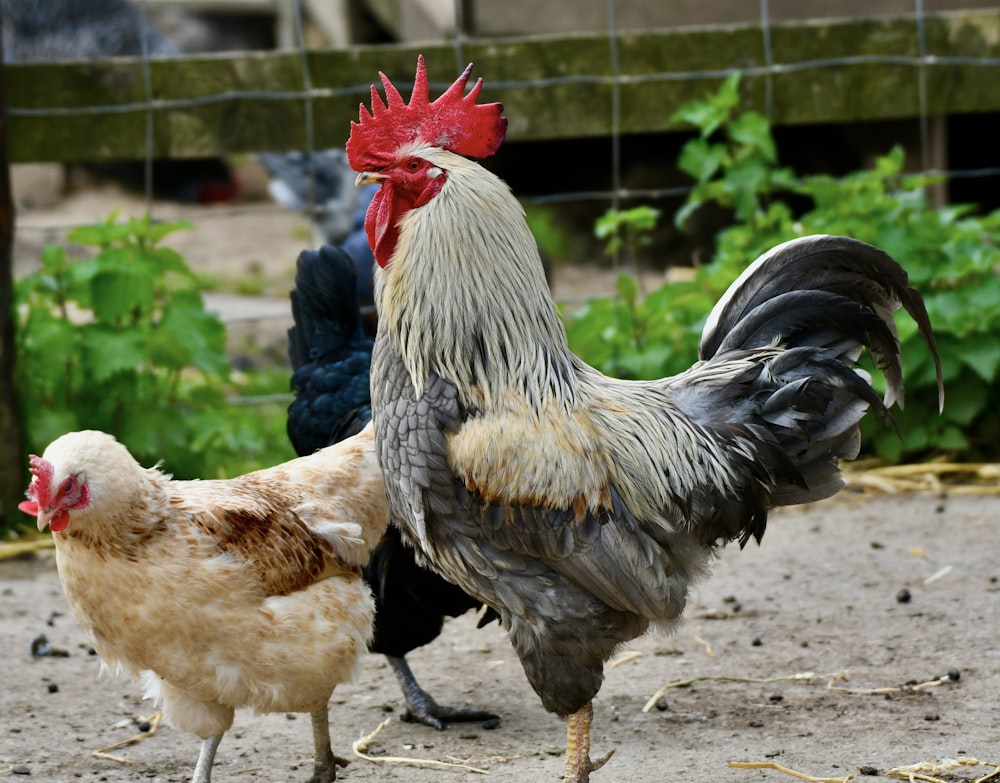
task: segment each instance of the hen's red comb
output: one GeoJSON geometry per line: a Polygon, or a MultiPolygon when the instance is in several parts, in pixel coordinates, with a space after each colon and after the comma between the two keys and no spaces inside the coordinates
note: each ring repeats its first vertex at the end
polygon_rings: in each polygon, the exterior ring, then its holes
{"type": "Polygon", "coordinates": [[[30,470],[31,474],[35,477],[32,483],[34,495],[39,504],[43,506],[47,506],[51,499],[51,483],[54,471],[52,463],[36,455],[29,455],[30,470]]]}
{"type": "Polygon", "coordinates": [[[396,88],[381,71],[379,75],[385,89],[387,104],[383,102],[373,84],[371,90],[372,112],[368,111],[363,102],[360,106],[359,121],[351,123],[351,133],[346,146],[350,166],[358,172],[381,168],[391,161],[400,146],[418,140],[468,157],[485,158],[495,153],[504,140],[508,120],[502,116],[503,106],[499,103],[477,105],[476,100],[482,88],[482,78],[478,79],[470,92],[463,96],[473,65],[469,65],[447,91],[431,103],[424,59],[421,54],[418,59],[414,86],[409,103],[405,102],[396,88]]]}

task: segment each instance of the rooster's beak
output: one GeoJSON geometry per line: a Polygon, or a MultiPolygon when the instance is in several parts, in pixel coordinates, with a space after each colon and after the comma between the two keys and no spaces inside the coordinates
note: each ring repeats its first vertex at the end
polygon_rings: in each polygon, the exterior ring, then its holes
{"type": "Polygon", "coordinates": [[[368,172],[361,172],[357,177],[355,181],[355,185],[358,186],[381,183],[387,179],[387,176],[378,172],[366,171],[368,172]]]}

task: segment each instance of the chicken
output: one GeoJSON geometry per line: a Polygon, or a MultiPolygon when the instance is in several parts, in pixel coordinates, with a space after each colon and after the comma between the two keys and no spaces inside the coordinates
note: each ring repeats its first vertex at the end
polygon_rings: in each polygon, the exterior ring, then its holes
{"type": "Polygon", "coordinates": [[[67,600],[106,668],[142,677],[147,695],[162,702],[165,721],[203,739],[192,783],[209,783],[215,752],[238,707],[250,707],[259,712],[310,712],[315,746],[315,769],[309,783],[327,783],[336,779],[336,767],[347,763],[331,751],[327,704],[335,685],[353,678],[359,656],[370,640],[374,602],[359,570],[386,526],[387,512],[383,484],[374,453],[372,429],[315,454],[229,480],[175,481],[155,468],[143,469],[115,437],[95,430],[63,434],[29,462],[33,478],[21,510],[36,517],[39,530],[53,530],[58,571],[67,600]]]}
{"type": "MultiPolygon", "coordinates": [[[[363,229],[364,214],[377,187],[357,189],[354,185],[355,174],[348,165],[344,151],[338,148],[313,152],[259,153],[256,158],[271,177],[267,191],[277,203],[288,209],[303,213],[310,218],[314,246],[338,245],[354,260],[358,270],[358,296],[370,298],[371,281],[371,253],[363,229]]],[[[372,303],[361,300],[363,305],[372,303]]]]}
{"type": "Polygon", "coordinates": [[[937,356],[926,308],[897,263],[875,247],[844,237],[808,236],[778,246],[751,265],[713,310],[703,333],[700,361],[680,375],[650,382],[607,378],[571,353],[521,208],[505,183],[474,161],[497,152],[507,127],[499,103],[476,105],[482,79],[464,96],[471,66],[433,103],[422,57],[408,104],[384,74],[385,103],[372,86],[372,104],[352,126],[347,151],[359,184],[380,183],[365,222],[377,262],[376,299],[380,322],[372,359],[372,407],[377,450],[389,497],[390,519],[427,564],[497,611],[527,675],[544,708],[567,719],[566,778],[579,783],[609,759],[590,759],[591,702],[601,687],[604,665],[618,646],[654,628],[669,630],[680,620],[689,588],[707,573],[713,556],[727,541],[761,540],[770,507],[828,498],[840,488],[839,462],[859,452],[858,423],[868,408],[887,418],[887,407],[904,399],[893,311],[903,304],[937,356]],[[884,403],[854,363],[865,346],[887,377],[884,403]]]}
{"type": "MultiPolygon", "coordinates": [[[[301,252],[297,262],[296,286],[291,295],[294,325],[289,331],[289,355],[293,369],[291,385],[296,395],[288,410],[287,431],[297,454],[304,455],[345,438],[365,427],[371,419],[369,380],[373,325],[363,320],[356,296],[355,270],[351,259],[341,249],[325,245],[318,251],[301,252]]],[[[386,657],[399,682],[406,702],[406,718],[442,730],[449,722],[482,721],[491,726],[500,720],[495,714],[483,710],[440,705],[421,688],[404,656],[439,637],[445,616],[456,617],[482,604],[432,571],[417,566],[412,548],[404,545],[398,528],[389,527],[373,550],[362,574],[374,593],[376,610],[374,633],[369,649],[386,657]]],[[[493,616],[482,618],[481,625],[493,616]]]]}

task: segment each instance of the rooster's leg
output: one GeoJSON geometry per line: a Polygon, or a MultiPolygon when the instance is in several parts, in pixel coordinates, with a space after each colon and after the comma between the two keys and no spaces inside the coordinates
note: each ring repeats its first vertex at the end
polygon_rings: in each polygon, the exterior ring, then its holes
{"type": "Polygon", "coordinates": [[[596,761],[592,761],[590,757],[590,731],[593,715],[593,704],[589,702],[579,710],[567,717],[567,741],[565,775],[564,780],[568,783],[588,783],[590,772],[595,771],[602,767],[614,753],[614,749],[596,761]]]}
{"type": "Polygon", "coordinates": [[[336,756],[333,752],[331,747],[329,730],[328,707],[325,705],[311,713],[312,726],[315,748],[314,774],[307,783],[331,783],[337,779],[336,770],[338,766],[344,767],[350,764],[349,760],[336,756]]]}
{"type": "Polygon", "coordinates": [[[486,728],[494,728],[499,722],[499,716],[486,711],[469,708],[450,707],[438,705],[432,697],[420,687],[405,658],[386,655],[387,660],[394,671],[400,684],[407,706],[407,711],[403,717],[404,721],[418,722],[441,731],[451,722],[470,722],[483,721],[486,728]]]}
{"type": "Polygon", "coordinates": [[[222,739],[222,734],[206,738],[203,742],[192,778],[191,783],[210,783],[212,768],[217,749],[222,739]]]}

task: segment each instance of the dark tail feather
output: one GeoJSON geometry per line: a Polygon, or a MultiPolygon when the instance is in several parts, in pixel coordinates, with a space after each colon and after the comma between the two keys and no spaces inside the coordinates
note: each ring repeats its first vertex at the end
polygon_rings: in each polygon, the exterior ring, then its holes
{"type": "Polygon", "coordinates": [[[833,345],[816,341],[817,337],[829,339],[838,331],[866,346],[886,378],[885,405],[903,404],[904,396],[897,335],[892,315],[901,305],[914,319],[934,358],[938,377],[939,405],[943,407],[944,393],[940,362],[930,322],[920,294],[908,286],[906,271],[883,250],[847,237],[816,235],[792,240],[775,247],[752,264],[714,308],[703,333],[700,351],[702,358],[710,358],[721,351],[739,346],[745,348],[759,347],[778,337],[787,345],[833,345]],[[858,324],[850,324],[848,301],[835,305],[834,295],[856,304],[858,324]],[[807,312],[814,306],[837,323],[821,323],[824,316],[807,312]],[[821,334],[823,325],[833,326],[833,332],[821,334]],[[829,307],[839,311],[835,317],[829,307]]]}
{"type": "Polygon", "coordinates": [[[891,257],[874,247],[845,237],[810,236],[782,244],[760,258],[733,284],[710,315],[702,339],[703,373],[749,357],[760,364],[738,383],[715,385],[712,404],[705,402],[706,384],[695,390],[701,401],[681,390],[678,397],[693,415],[714,426],[741,426],[766,433],[757,455],[771,473],[770,502],[779,505],[807,502],[827,497],[842,487],[838,461],[856,457],[860,446],[859,422],[869,408],[895,426],[887,408],[903,401],[903,383],[898,339],[893,314],[902,305],[914,318],[934,357],[938,372],[939,399],[943,405],[943,386],[940,363],[931,326],[921,296],[908,286],[906,272],[891,257]],[[885,399],[880,399],[866,374],[854,365],[864,347],[887,377],[885,399]],[[716,420],[723,410],[724,422],[716,420]]]}
{"type": "Polygon", "coordinates": [[[362,328],[362,317],[356,293],[356,273],[353,260],[336,246],[324,245],[318,251],[304,250],[298,257],[294,290],[290,294],[294,326],[289,329],[289,357],[294,370],[324,353],[332,353],[355,337],[362,328]]]}
{"type": "Polygon", "coordinates": [[[369,372],[372,342],[366,335],[356,292],[356,275],[353,262],[342,250],[333,246],[323,246],[317,251],[303,251],[298,258],[295,288],[290,294],[294,325],[288,332],[288,351],[293,370],[291,385],[296,397],[288,409],[287,432],[298,454],[308,454],[361,430],[370,418],[369,372]]]}

